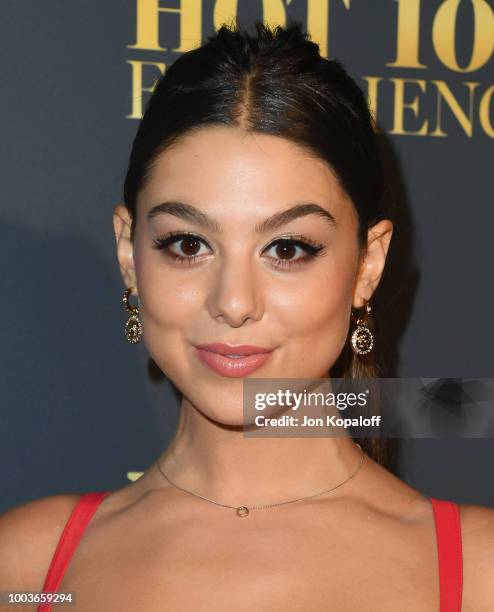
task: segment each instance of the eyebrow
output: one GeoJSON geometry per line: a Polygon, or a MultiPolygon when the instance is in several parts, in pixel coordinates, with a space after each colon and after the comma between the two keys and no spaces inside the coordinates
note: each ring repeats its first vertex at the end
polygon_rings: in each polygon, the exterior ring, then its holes
{"type": "MultiPolygon", "coordinates": [[[[317,203],[309,201],[298,202],[293,206],[283,211],[274,214],[254,226],[256,234],[260,234],[277,229],[295,219],[312,214],[316,214],[329,222],[332,227],[336,227],[336,221],[333,215],[328,211],[317,203]]],[[[149,220],[161,214],[169,214],[183,220],[192,222],[204,228],[220,234],[222,233],[222,228],[218,222],[207,214],[194,206],[190,204],[174,200],[164,202],[154,206],[147,212],[147,219],[149,220]]]]}

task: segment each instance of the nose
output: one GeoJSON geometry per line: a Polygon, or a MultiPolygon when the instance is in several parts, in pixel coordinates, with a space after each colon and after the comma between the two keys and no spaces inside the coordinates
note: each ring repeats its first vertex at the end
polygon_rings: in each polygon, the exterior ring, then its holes
{"type": "Polygon", "coordinates": [[[238,257],[227,262],[223,262],[214,279],[211,291],[208,297],[208,309],[212,318],[224,322],[232,327],[241,327],[248,319],[257,320],[261,318],[263,309],[262,300],[261,280],[251,262],[240,262],[238,257]]]}

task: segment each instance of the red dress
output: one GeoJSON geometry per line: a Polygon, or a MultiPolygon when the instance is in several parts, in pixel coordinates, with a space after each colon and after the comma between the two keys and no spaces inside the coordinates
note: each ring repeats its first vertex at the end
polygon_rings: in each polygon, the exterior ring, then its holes
{"type": "MultiPolygon", "coordinates": [[[[438,567],[440,590],[440,612],[460,612],[462,596],[462,550],[460,516],[459,505],[455,502],[430,498],[433,510],[438,556],[438,567]]],[[[84,532],[99,504],[110,491],[90,492],[83,495],[75,506],[66,524],[51,562],[42,592],[56,592],[72,556],[84,532]]],[[[41,604],[38,608],[38,612],[48,612],[52,610],[51,604],[41,604]]]]}

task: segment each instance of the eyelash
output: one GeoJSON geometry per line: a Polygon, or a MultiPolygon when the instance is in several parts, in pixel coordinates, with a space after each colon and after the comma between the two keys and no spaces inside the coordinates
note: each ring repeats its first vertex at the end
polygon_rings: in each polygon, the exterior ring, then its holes
{"type": "MultiPolygon", "coordinates": [[[[297,235],[290,238],[284,238],[276,240],[269,245],[266,250],[267,250],[279,244],[286,245],[294,245],[300,247],[305,251],[305,255],[295,260],[286,260],[278,259],[274,266],[281,268],[288,268],[303,265],[309,261],[315,259],[319,254],[325,250],[324,245],[318,244],[307,238],[301,235],[297,235]]],[[[162,237],[153,239],[153,248],[159,250],[163,250],[166,256],[178,263],[182,265],[191,265],[202,256],[197,255],[187,256],[181,256],[165,250],[171,245],[179,242],[185,239],[192,239],[197,240],[203,244],[209,246],[206,241],[193,233],[175,232],[170,232],[162,237]]]]}

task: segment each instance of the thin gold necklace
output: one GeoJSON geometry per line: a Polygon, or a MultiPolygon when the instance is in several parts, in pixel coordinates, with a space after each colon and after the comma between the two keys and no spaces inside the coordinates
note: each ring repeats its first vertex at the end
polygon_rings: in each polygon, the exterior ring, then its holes
{"type": "Polygon", "coordinates": [[[361,449],[361,459],[358,467],[348,478],[334,487],[309,496],[278,503],[258,506],[233,506],[220,503],[198,494],[180,487],[171,481],[161,468],[157,458],[155,462],[158,469],[165,479],[174,487],[186,493],[193,495],[202,499],[220,506],[236,510],[236,514],[240,517],[244,517],[248,516],[251,510],[258,510],[286,504],[313,498],[324,494],[334,490],[346,483],[359,472],[363,464],[365,457],[365,453],[359,443],[354,443],[361,449]]]}

